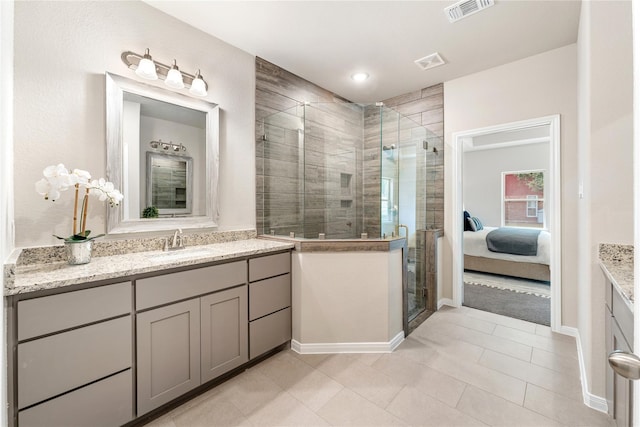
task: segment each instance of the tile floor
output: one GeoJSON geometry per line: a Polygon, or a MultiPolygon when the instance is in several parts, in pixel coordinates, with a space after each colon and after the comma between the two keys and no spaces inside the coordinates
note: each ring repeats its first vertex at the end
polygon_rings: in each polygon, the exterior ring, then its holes
{"type": "Polygon", "coordinates": [[[391,354],[300,355],[290,350],[283,351],[148,424],[153,427],[242,426],[397,426],[471,426],[482,425],[505,426],[613,426],[608,416],[583,405],[575,342],[573,338],[555,334],[547,327],[463,307],[458,309],[442,308],[418,328],[391,354]]]}

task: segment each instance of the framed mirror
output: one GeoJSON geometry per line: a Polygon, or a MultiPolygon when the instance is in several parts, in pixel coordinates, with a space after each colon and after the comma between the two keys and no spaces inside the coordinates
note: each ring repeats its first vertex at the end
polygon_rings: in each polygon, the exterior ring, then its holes
{"type": "Polygon", "coordinates": [[[192,228],[209,228],[217,226],[218,213],[219,121],[219,107],[215,104],[112,74],[106,72],[107,178],[124,193],[124,200],[117,209],[107,209],[107,233],[112,234],[192,228]]]}

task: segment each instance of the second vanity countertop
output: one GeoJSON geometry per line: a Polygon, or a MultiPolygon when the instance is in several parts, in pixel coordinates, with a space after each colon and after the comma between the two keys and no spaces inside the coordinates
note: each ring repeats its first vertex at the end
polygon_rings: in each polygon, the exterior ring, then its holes
{"type": "Polygon", "coordinates": [[[54,289],[72,285],[105,280],[181,267],[269,253],[284,250],[291,249],[295,246],[291,243],[260,239],[250,239],[203,245],[193,246],[180,250],[167,252],[157,251],[130,253],[93,258],[90,263],[82,265],[70,265],[64,261],[57,262],[19,266],[15,268],[15,275],[11,284],[4,289],[4,296],[14,295],[49,289],[54,289]]]}
{"type": "Polygon", "coordinates": [[[629,303],[631,309],[633,310],[634,298],[634,250],[632,245],[608,244],[600,244],[599,249],[599,257],[601,268],[607,277],[629,303]]]}

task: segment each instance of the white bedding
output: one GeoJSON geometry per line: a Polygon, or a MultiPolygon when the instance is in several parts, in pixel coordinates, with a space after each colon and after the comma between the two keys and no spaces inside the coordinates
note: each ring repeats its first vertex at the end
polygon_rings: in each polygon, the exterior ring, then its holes
{"type": "Polygon", "coordinates": [[[468,231],[464,231],[464,237],[463,246],[465,255],[505,260],[509,261],[533,263],[537,263],[549,265],[550,261],[550,234],[546,231],[541,231],[538,238],[538,250],[536,256],[528,256],[508,254],[492,252],[487,249],[486,236],[489,232],[496,229],[498,227],[484,227],[484,229],[476,232],[468,231]]]}

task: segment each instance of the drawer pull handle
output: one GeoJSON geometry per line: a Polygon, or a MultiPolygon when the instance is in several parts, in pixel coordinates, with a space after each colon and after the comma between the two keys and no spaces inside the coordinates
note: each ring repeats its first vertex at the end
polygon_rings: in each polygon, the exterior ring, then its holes
{"type": "Polygon", "coordinates": [[[621,376],[630,380],[636,380],[640,379],[640,358],[634,354],[622,351],[623,350],[616,350],[609,355],[608,360],[609,364],[617,374],[621,375],[621,376]]]}

